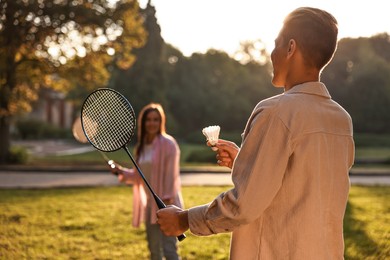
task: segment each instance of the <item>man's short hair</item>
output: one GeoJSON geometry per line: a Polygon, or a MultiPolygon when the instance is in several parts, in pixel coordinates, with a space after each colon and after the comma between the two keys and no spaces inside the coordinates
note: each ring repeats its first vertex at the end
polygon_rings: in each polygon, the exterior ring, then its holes
{"type": "Polygon", "coordinates": [[[285,19],[282,34],[286,44],[290,39],[294,39],[297,43],[298,47],[301,51],[306,63],[310,66],[314,66],[321,71],[324,67],[329,63],[333,56],[337,47],[338,25],[337,21],[333,15],[323,10],[310,7],[302,7],[292,11],[285,19]]]}

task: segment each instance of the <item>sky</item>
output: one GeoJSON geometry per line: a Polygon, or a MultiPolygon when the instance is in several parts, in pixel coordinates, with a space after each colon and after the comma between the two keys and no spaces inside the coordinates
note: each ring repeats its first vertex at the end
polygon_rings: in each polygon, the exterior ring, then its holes
{"type": "MultiPolygon", "coordinates": [[[[282,25],[283,20],[286,15],[297,7],[308,6],[324,9],[335,16],[339,24],[339,39],[347,37],[369,37],[376,34],[386,32],[390,34],[390,2],[386,0],[372,0],[368,1],[358,0],[353,1],[347,0],[273,0],[269,1],[253,0],[150,0],[156,9],[156,16],[162,32],[162,36],[166,42],[178,48],[184,55],[189,56],[195,52],[205,53],[210,48],[221,50],[233,55],[239,48],[240,42],[244,41],[261,39],[264,43],[268,52],[272,51],[275,39],[282,25]]],[[[142,8],[146,5],[147,0],[139,0],[142,8]]]]}

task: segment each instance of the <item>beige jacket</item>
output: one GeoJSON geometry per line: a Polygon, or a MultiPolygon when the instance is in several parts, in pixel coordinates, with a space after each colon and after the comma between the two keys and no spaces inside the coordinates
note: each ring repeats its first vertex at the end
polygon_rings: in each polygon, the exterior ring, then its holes
{"type": "Polygon", "coordinates": [[[230,258],[236,260],[267,259],[316,259],[343,259],[344,248],[343,237],[343,221],[349,190],[349,170],[354,160],[354,147],[352,123],[350,116],[342,107],[332,100],[325,86],[319,82],[312,82],[298,85],[280,95],[261,101],[255,108],[249,119],[243,135],[243,142],[232,169],[233,189],[221,194],[209,204],[189,209],[189,221],[191,233],[203,236],[223,232],[232,232],[230,258]]]}

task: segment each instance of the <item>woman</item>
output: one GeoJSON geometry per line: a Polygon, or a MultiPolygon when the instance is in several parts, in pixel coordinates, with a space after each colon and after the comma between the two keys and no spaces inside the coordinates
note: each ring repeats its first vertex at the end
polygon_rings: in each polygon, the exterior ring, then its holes
{"type": "MultiPolygon", "coordinates": [[[[138,119],[138,134],[137,144],[135,150],[135,159],[145,177],[157,195],[163,200],[166,205],[175,205],[180,207],[184,207],[181,192],[181,183],[179,169],[180,150],[174,138],[166,133],[165,124],[166,120],[164,110],[160,104],[150,103],[141,110],[138,119]]],[[[148,246],[152,260],[157,259],[163,259],[163,255],[168,260],[179,259],[177,252],[177,242],[176,237],[163,235],[157,223],[156,212],[158,208],[151,194],[138,173],[135,169],[129,169],[114,163],[115,167],[110,169],[113,173],[118,174],[119,181],[124,183],[133,185],[133,226],[138,227],[143,219],[145,221],[147,236],[148,246]]]]}

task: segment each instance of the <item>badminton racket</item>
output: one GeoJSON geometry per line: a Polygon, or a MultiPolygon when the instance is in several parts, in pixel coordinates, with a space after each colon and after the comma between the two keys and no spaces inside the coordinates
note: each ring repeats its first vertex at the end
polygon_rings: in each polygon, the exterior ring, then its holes
{"type": "MultiPolygon", "coordinates": [[[[78,116],[73,123],[72,128],[72,132],[75,139],[80,143],[84,144],[89,143],[89,142],[83,130],[80,116],[78,116]]],[[[109,159],[106,154],[99,150],[98,150],[101,155],[111,168],[114,169],[115,167],[114,161],[109,159]]],[[[117,175],[117,173],[113,173],[116,175],[117,175]]]]}
{"type": "MultiPolygon", "coordinates": [[[[135,132],[136,124],[136,117],[133,109],[129,101],[121,94],[113,89],[105,88],[100,88],[91,93],[85,100],[82,106],[81,115],[81,121],[83,130],[88,141],[97,149],[103,152],[113,152],[122,148],[128,155],[136,168],[142,179],[151,193],[159,209],[166,208],[165,204],[154,191],[150,185],[136,162],[129,151],[127,146],[135,132]]],[[[182,234],[177,237],[179,241],[182,241],[186,236],[182,234]]]]}

